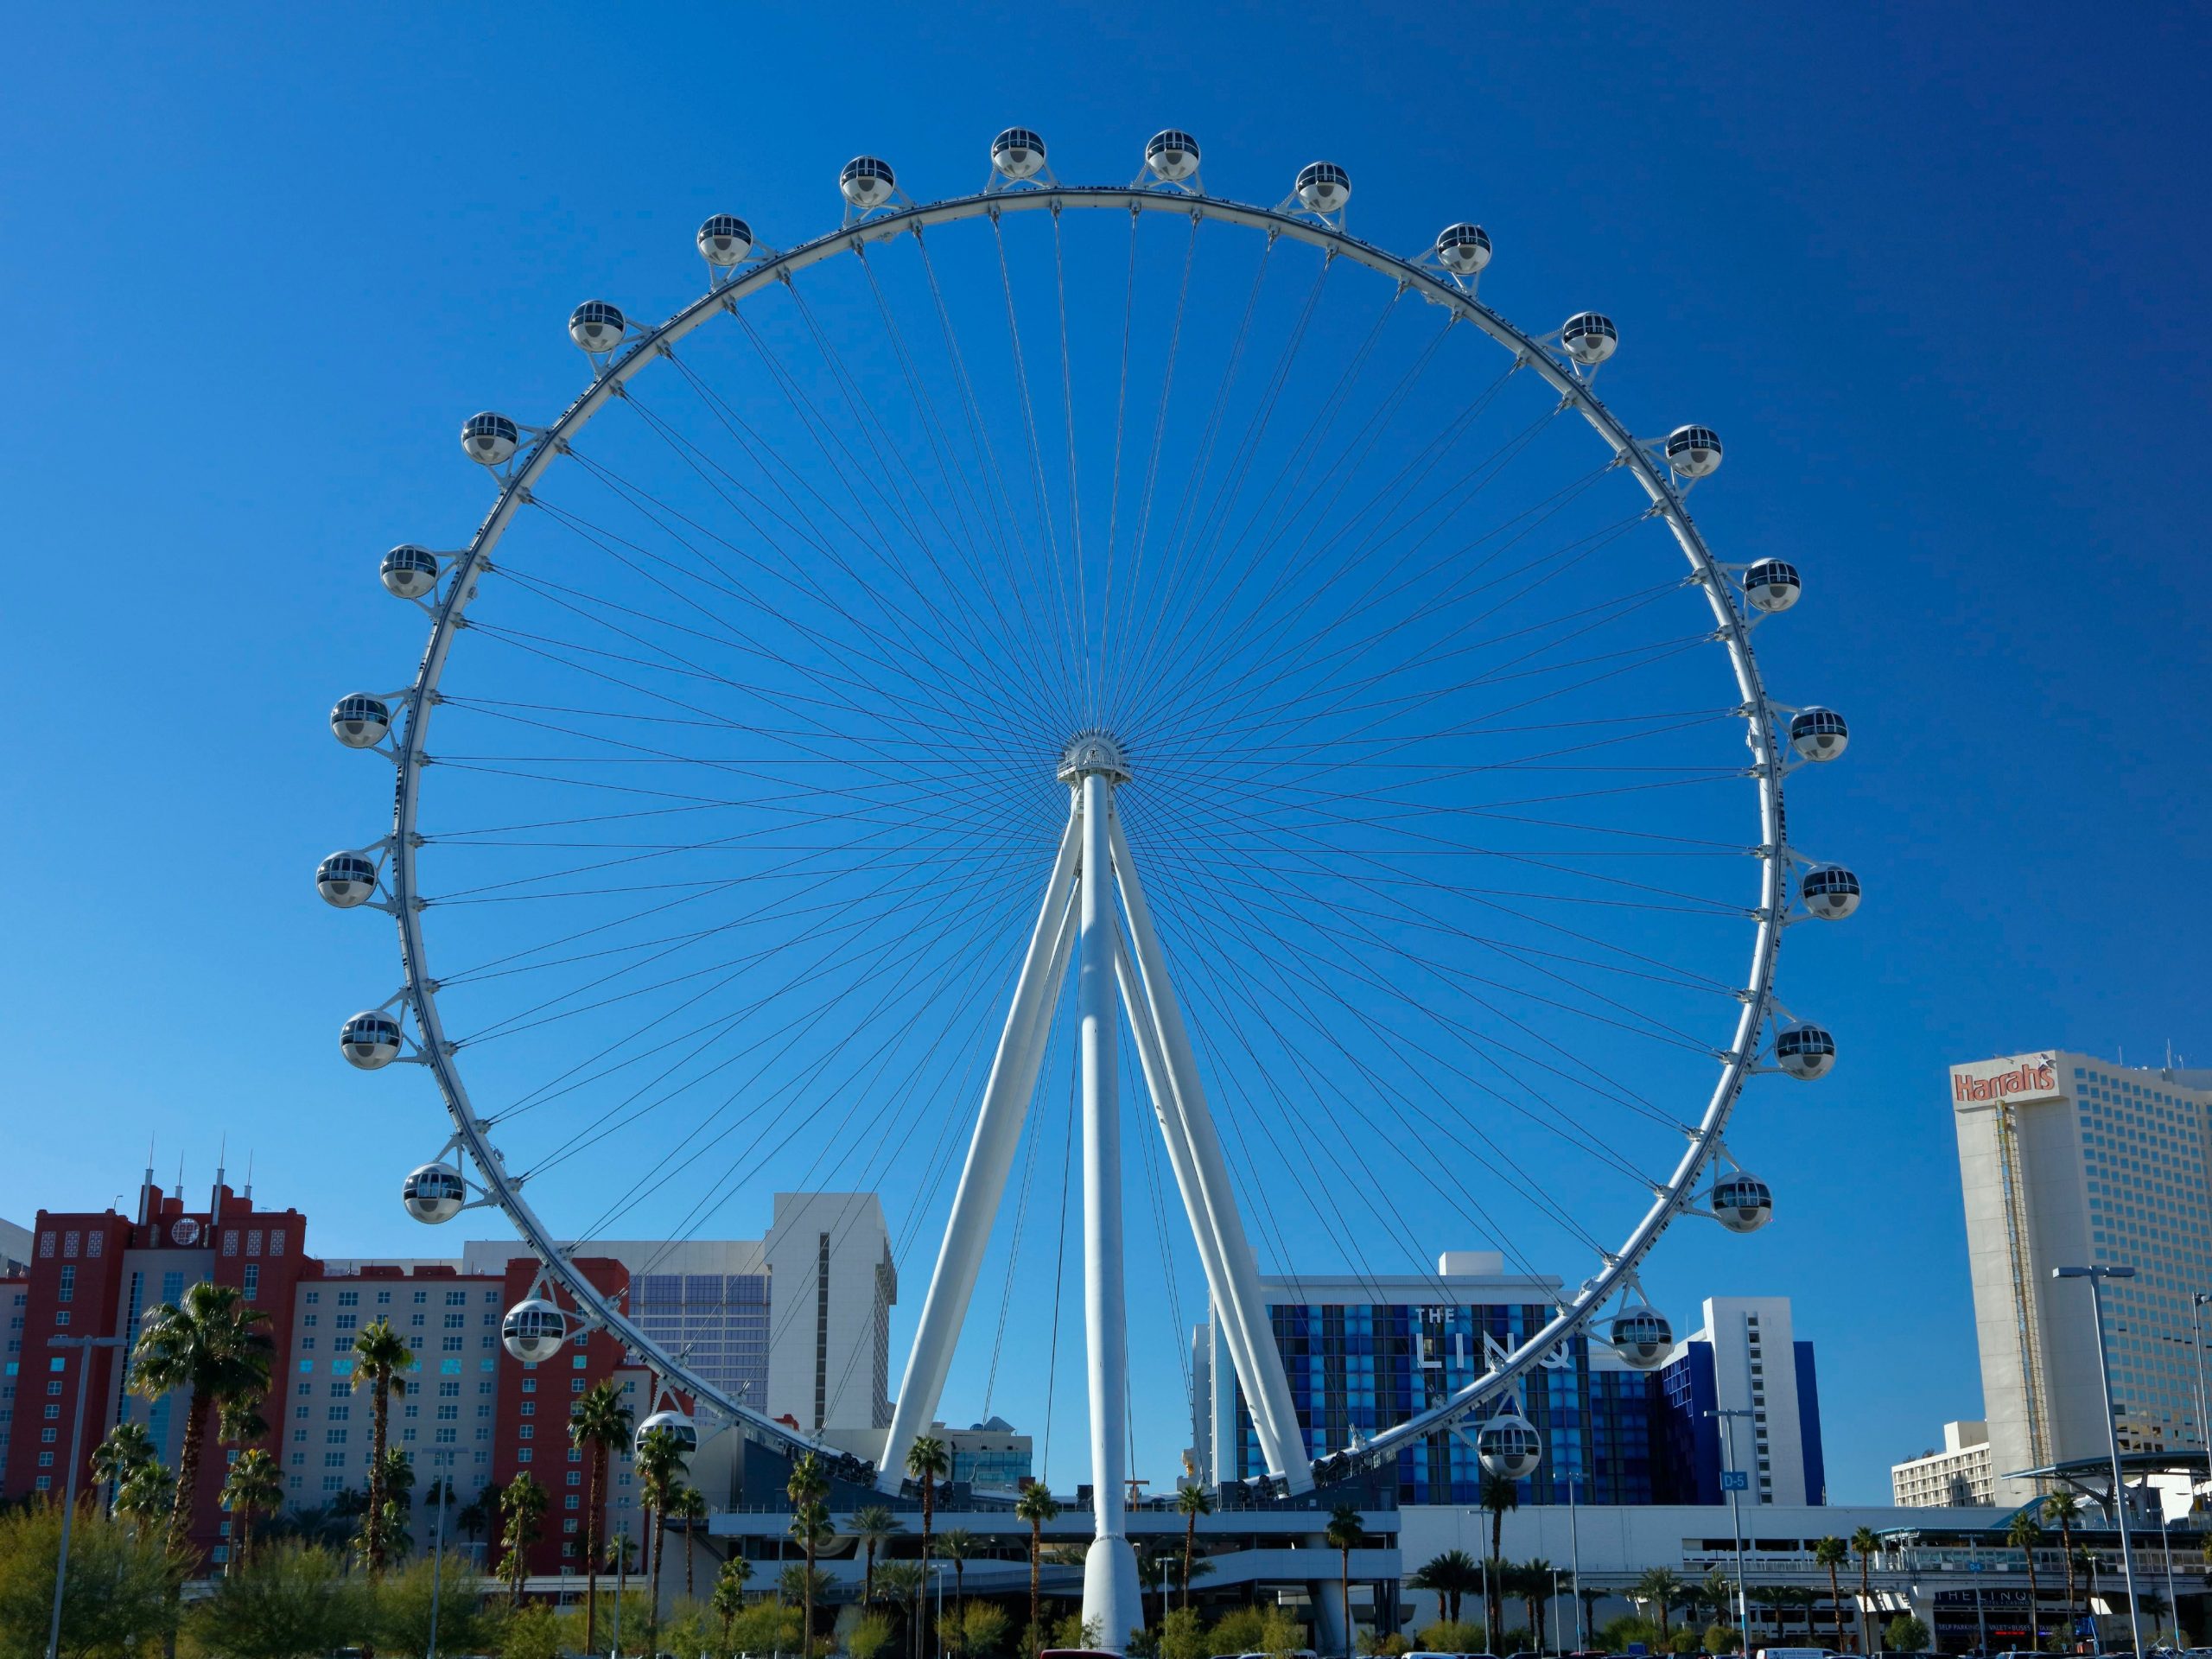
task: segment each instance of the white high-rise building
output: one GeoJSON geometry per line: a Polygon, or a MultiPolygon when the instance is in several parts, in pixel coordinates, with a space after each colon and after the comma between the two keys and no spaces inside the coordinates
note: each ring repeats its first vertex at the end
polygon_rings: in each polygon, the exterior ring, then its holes
{"type": "Polygon", "coordinates": [[[2105,1285],[2106,1334],[2122,1450],[2162,1450],[2202,1444],[2191,1295],[2212,1288],[2212,1195],[2207,1186],[2212,1071],[2127,1068],[2086,1055],[2048,1050],[1952,1066],[1950,1073],[1995,1501],[2004,1506],[2033,1497],[2035,1483],[2005,1478],[2015,1471],[2105,1455],[2108,1448],[2087,1283],[2051,1279],[2054,1267],[2133,1265],[2136,1277],[2105,1285]]]}
{"type": "Polygon", "coordinates": [[[1893,1503],[1901,1508],[1936,1507],[1988,1507],[1992,1501],[1993,1468],[1986,1421],[1950,1421],[1943,1425],[1944,1446],[1892,1465],[1893,1503]]]}

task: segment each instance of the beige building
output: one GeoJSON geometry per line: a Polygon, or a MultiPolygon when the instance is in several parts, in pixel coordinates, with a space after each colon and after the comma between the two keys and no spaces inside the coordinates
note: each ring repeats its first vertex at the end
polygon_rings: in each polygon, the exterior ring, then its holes
{"type": "Polygon", "coordinates": [[[1960,1161],[1993,1500],[2002,1507],[2028,1500],[2036,1483],[2006,1478],[2016,1471],[2107,1454],[2107,1441],[2088,1287],[2082,1280],[2053,1281],[2053,1268],[2131,1265],[2137,1276],[2105,1286],[2105,1332],[2122,1450],[2164,1450],[2202,1443],[2190,1295],[2212,1286],[2212,1194],[2207,1191],[2212,1071],[2127,1068],[2082,1054],[2047,1050],[1952,1066],[1949,1079],[1960,1161]]]}
{"type": "Polygon", "coordinates": [[[1899,1507],[1988,1507],[1993,1502],[1993,1470],[1986,1421],[1949,1421],[1943,1426],[1944,1446],[1891,1466],[1893,1503],[1899,1507]]]}

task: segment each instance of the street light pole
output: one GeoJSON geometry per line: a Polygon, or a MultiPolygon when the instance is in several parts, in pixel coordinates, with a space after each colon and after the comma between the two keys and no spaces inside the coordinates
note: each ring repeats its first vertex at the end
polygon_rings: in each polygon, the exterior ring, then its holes
{"type": "Polygon", "coordinates": [[[2202,1310],[2212,1300],[2212,1293],[2197,1292],[2191,1295],[2192,1320],[2195,1339],[2195,1363],[2198,1433],[2199,1444],[2208,1457],[2207,1478],[2212,1478],[2212,1425],[2209,1425],[2202,1319],[2202,1310]]]}
{"type": "MultiPolygon", "coordinates": [[[[1744,1554],[1738,1495],[1743,1487],[1732,1484],[1728,1487],[1734,1539],[1738,1626],[1745,1653],[1751,1651],[1744,1577],[1744,1554]]],[[[1724,1456],[1730,1465],[1734,1463],[1731,1421],[1738,1417],[1754,1417],[1754,1411],[1745,1408],[1709,1408],[1704,1414],[1720,1420],[1724,1442],[1724,1456]]],[[[1744,1471],[1724,1469],[1724,1482],[1731,1473],[1740,1477],[1744,1471]]]]}
{"type": "Polygon", "coordinates": [[[50,1619],[47,1659],[58,1659],[60,1634],[79,1465],[81,1450],[81,1431],[89,1378],[92,1351],[99,1348],[121,1349],[127,1339],[122,1337],[50,1337],[47,1342],[50,1348],[79,1351],[79,1371],[68,1459],[65,1477],[65,1492],[55,1581],[50,1619]]]}
{"type": "MultiPolygon", "coordinates": [[[[433,1531],[433,1595],[431,1603],[426,1659],[436,1659],[438,1619],[442,1584],[443,1516],[450,1483],[443,1472],[434,1476],[433,1493],[437,1505],[433,1531]]],[[[450,1463],[452,1453],[437,1454],[439,1464],[450,1463]]]]}
{"type": "Polygon", "coordinates": [[[1579,1557],[1579,1529],[1575,1478],[1571,1476],[1568,1484],[1570,1522],[1571,1582],[1573,1586],[1576,1619],[1578,1649],[1586,1649],[1588,1645],[1586,1637],[1585,1605],[1580,1594],[1579,1557]]]}
{"type": "Polygon", "coordinates": [[[2101,1284],[2107,1279],[2133,1279],[2137,1274],[2133,1266],[2099,1265],[2081,1267],[2059,1267],[2050,1269],[2054,1280],[2086,1279],[2090,1286],[2101,1388],[2107,1422],[2113,1482],[2113,1514],[2119,1529],[2133,1651],[2139,1655],[2143,1652],[2133,1560],[2126,1514],[2126,1501],[2114,1406],[2111,1392],[2108,1360],[2102,1319],[2101,1284]]]}

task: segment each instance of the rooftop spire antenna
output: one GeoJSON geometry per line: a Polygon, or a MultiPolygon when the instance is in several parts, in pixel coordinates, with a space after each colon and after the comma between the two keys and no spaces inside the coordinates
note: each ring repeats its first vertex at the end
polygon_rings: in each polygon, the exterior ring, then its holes
{"type": "Polygon", "coordinates": [[[149,1147],[143,1179],[142,1183],[138,1222],[142,1226],[149,1221],[149,1202],[147,1195],[156,1186],[155,1161],[156,1143],[154,1132],[149,1131],[149,1147]]]}
{"type": "Polygon", "coordinates": [[[254,1152],[250,1148],[248,1166],[245,1176],[243,1196],[246,1202],[251,1205],[252,1198],[252,1182],[254,1159],[254,1152]]]}

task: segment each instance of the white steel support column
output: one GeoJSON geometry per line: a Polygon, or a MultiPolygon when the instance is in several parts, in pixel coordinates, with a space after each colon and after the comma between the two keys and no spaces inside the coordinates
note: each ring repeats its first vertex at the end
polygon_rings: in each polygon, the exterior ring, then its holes
{"type": "Polygon", "coordinates": [[[1239,1333],[1230,1346],[1256,1428],[1265,1442],[1270,1420],[1277,1445],[1268,1457],[1283,1459],[1279,1471],[1293,1494],[1313,1490],[1313,1481],[1284,1369],[1259,1287],[1256,1264],[1235,1204],[1232,1184],[1200,1085],[1194,1055],[1128,848],[1117,821],[1109,823],[1112,857],[1129,925],[1129,940],[1187,1141],[1205,1217],[1192,1216],[1194,1232],[1212,1232],[1226,1284],[1215,1289],[1215,1315],[1230,1322],[1239,1333]]]}
{"type": "MultiPolygon", "coordinates": [[[[1140,1061],[1208,1285],[1211,1305],[1236,1376],[1244,1383],[1247,1400],[1265,1399],[1251,1380],[1259,1373],[1243,1325],[1226,1313],[1233,1291],[1216,1229],[1209,1219],[1190,1140],[1148,1001],[1127,950],[1116,948],[1116,972],[1125,1011],[1135,1036],[1140,1061]]],[[[1281,1474],[1286,1459],[1274,1422],[1263,1408],[1254,1411],[1254,1423],[1269,1471],[1281,1474]]]]}
{"type": "Polygon", "coordinates": [[[1075,921],[1069,901],[1082,855],[1080,818],[1071,810],[1000,1040],[878,1468],[877,1485],[890,1494],[899,1491],[908,1447],[932,1422],[1026,1120],[1073,940],[1075,921]]]}
{"type": "Polygon", "coordinates": [[[1078,893],[1080,925],[1077,987],[1083,1112],[1085,1306],[1095,1536],[1086,1554],[1083,1618],[1096,1625],[1098,1647],[1119,1653],[1144,1618],[1134,1554],[1126,1535],[1128,1378],[1115,1001],[1116,925],[1112,880],[1113,789],[1118,779],[1101,756],[1077,756],[1083,865],[1078,893]]]}

